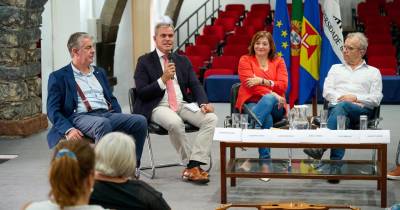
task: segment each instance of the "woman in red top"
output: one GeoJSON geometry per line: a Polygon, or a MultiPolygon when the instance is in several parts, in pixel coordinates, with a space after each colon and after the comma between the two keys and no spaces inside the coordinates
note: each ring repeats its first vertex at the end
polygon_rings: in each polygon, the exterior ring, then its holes
{"type": "MultiPolygon", "coordinates": [[[[276,48],[271,34],[266,31],[258,31],[253,37],[249,49],[249,55],[244,55],[240,58],[238,72],[241,83],[236,104],[236,108],[242,111],[242,107],[245,103],[253,113],[249,113],[256,117],[260,124],[257,124],[256,127],[266,129],[272,127],[274,121],[281,120],[285,114],[285,105],[286,103],[285,94],[288,84],[288,76],[285,63],[282,57],[276,55],[276,48]]],[[[261,159],[270,159],[270,148],[259,148],[259,154],[261,159]]]]}

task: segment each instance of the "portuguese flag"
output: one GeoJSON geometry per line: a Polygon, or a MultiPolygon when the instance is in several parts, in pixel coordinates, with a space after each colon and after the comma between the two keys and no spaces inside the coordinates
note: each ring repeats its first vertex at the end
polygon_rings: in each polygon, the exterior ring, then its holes
{"type": "Polygon", "coordinates": [[[291,41],[291,54],[290,85],[291,89],[290,90],[289,96],[290,108],[294,105],[298,99],[299,85],[299,78],[300,58],[301,36],[301,29],[303,14],[302,4],[302,0],[292,0],[292,4],[291,25],[291,33],[290,37],[291,41]]]}

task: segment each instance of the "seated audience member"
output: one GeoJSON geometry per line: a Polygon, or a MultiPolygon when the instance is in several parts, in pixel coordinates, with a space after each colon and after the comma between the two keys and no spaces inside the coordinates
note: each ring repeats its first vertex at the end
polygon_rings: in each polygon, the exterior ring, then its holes
{"type": "Polygon", "coordinates": [[[209,182],[209,177],[207,172],[199,166],[204,165],[210,161],[210,153],[213,135],[217,122],[217,116],[213,113],[214,109],[209,102],[202,86],[194,73],[193,68],[188,58],[179,54],[171,53],[174,45],[174,28],[172,23],[166,21],[156,24],[154,38],[156,49],[150,53],[141,56],[138,60],[134,77],[136,86],[137,96],[133,111],[138,114],[143,114],[150,121],[157,123],[168,131],[171,142],[183,161],[187,165],[182,174],[182,180],[203,184],[209,182]],[[200,128],[196,138],[188,139],[185,133],[185,127],[184,120],[200,128]]]}
{"type": "MultiPolygon", "coordinates": [[[[346,128],[352,128],[359,123],[360,115],[366,115],[370,118],[373,117],[373,108],[379,106],[382,96],[382,78],[380,72],[377,68],[367,65],[363,57],[365,55],[368,45],[367,39],[363,33],[357,32],[347,34],[343,48],[343,55],[345,62],[344,64],[336,64],[331,67],[325,80],[323,92],[323,97],[329,102],[328,107],[328,114],[327,127],[332,130],[337,130],[337,116],[341,115],[346,117],[346,128]]],[[[326,149],[303,149],[306,154],[315,159],[321,159],[326,149]]],[[[341,160],[344,156],[346,150],[339,148],[335,149],[331,149],[330,160],[341,160]]],[[[338,180],[334,180],[330,183],[337,183],[338,180]]]]}
{"type": "MultiPolygon", "coordinates": [[[[275,45],[271,34],[266,31],[259,31],[252,38],[249,48],[249,54],[241,57],[239,62],[238,71],[241,84],[238,94],[236,105],[237,109],[242,110],[242,106],[245,104],[252,109],[250,114],[261,124],[255,125],[260,128],[267,129],[272,127],[274,121],[279,121],[284,117],[286,104],[285,94],[288,84],[288,76],[286,66],[283,58],[277,55],[275,45]]],[[[270,159],[270,148],[259,148],[259,158],[264,159],[270,159]]]]}
{"type": "Polygon", "coordinates": [[[48,117],[53,126],[47,135],[49,148],[53,147],[63,138],[70,140],[79,140],[86,136],[95,140],[96,144],[100,138],[106,134],[113,131],[120,131],[133,136],[136,141],[137,149],[136,153],[139,167],[144,143],[147,133],[147,123],[145,118],[140,115],[122,114],[120,105],[112,93],[106,74],[104,70],[95,66],[91,65],[95,54],[95,48],[92,36],[84,32],[77,32],[70,36],[67,46],[72,60],[69,64],[58,70],[51,73],[49,77],[48,86],[47,109],[48,117]]]}
{"type": "Polygon", "coordinates": [[[85,141],[62,141],[56,146],[50,169],[49,178],[51,189],[49,194],[50,200],[28,204],[24,209],[29,210],[57,210],[61,209],[68,210],[99,210],[104,209],[100,206],[94,205],[88,205],[91,190],[94,184],[94,177],[95,155],[93,150],[89,143],[85,141]]]}
{"type": "Polygon", "coordinates": [[[96,146],[95,150],[96,156],[96,172],[94,189],[90,198],[90,203],[100,205],[106,208],[124,210],[122,209],[151,210],[167,210],[171,209],[163,198],[161,193],[157,191],[149,185],[142,181],[134,179],[130,179],[134,176],[136,165],[135,145],[133,139],[128,135],[118,132],[111,132],[113,133],[106,134],[96,146]]]}

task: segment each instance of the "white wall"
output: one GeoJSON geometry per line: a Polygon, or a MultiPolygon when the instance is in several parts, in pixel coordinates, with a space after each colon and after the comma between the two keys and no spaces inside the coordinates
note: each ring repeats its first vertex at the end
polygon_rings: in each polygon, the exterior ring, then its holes
{"type": "Polygon", "coordinates": [[[123,110],[129,110],[128,105],[128,91],[133,85],[133,69],[134,71],[133,62],[133,55],[132,46],[133,48],[132,40],[131,19],[132,15],[131,6],[131,0],[128,0],[120,22],[116,43],[115,49],[114,62],[114,75],[117,79],[117,84],[114,88],[114,94],[123,108],[123,110]]]}

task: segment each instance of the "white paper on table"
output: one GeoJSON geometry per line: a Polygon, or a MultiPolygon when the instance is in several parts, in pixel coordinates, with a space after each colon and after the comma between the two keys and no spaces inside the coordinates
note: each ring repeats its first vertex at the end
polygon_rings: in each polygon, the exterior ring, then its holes
{"type": "Polygon", "coordinates": [[[268,131],[269,133],[270,138],[269,138],[268,142],[281,143],[299,143],[303,137],[303,133],[298,131],[301,131],[299,130],[292,130],[276,129],[272,129],[268,131]]]}
{"type": "Polygon", "coordinates": [[[218,127],[216,128],[215,129],[213,139],[214,141],[233,142],[241,142],[242,129],[240,128],[224,128],[218,127]]]}
{"type": "Polygon", "coordinates": [[[331,130],[327,129],[317,129],[315,130],[298,130],[299,134],[300,132],[302,137],[301,141],[300,139],[301,143],[320,144],[330,144],[334,142],[335,140],[334,136],[331,130]]]}
{"type": "Polygon", "coordinates": [[[390,142],[390,130],[360,130],[360,143],[376,143],[389,144],[390,142]]]}
{"type": "Polygon", "coordinates": [[[330,130],[330,131],[332,134],[332,143],[335,144],[359,144],[360,142],[360,134],[359,130],[330,130]]]}
{"type": "Polygon", "coordinates": [[[295,143],[299,142],[300,137],[295,134],[295,133],[288,130],[274,129],[247,129],[242,131],[242,141],[245,142],[269,143],[295,143]]]}

